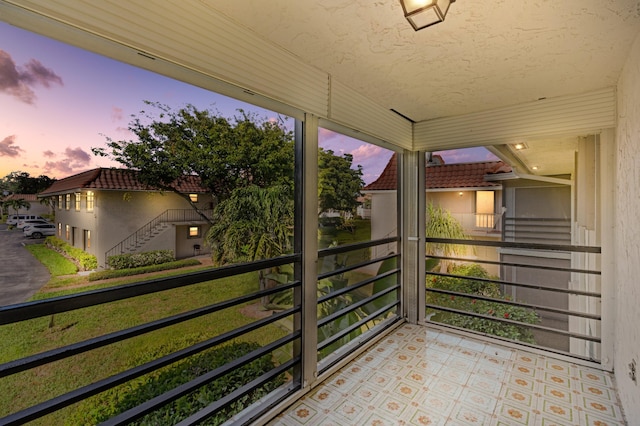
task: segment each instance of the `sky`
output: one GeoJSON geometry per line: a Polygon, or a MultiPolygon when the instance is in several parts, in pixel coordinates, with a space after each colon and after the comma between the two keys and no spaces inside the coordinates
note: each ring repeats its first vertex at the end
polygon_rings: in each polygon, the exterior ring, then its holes
{"type": "MultiPolygon", "coordinates": [[[[42,175],[59,179],[98,167],[119,167],[118,163],[92,155],[91,148],[106,148],[107,137],[116,140],[130,140],[135,137],[126,129],[133,117],[147,108],[143,101],[151,101],[169,105],[174,111],[190,103],[200,109],[211,109],[228,118],[233,117],[240,108],[252,112],[265,119],[275,119],[276,113],[92,53],[0,22],[0,178],[17,171],[27,172],[34,177],[42,175]]],[[[321,146],[338,154],[351,153],[355,163],[363,166],[365,184],[374,181],[382,171],[393,152],[322,128],[319,135],[321,146]]],[[[444,151],[440,153],[447,163],[492,160],[496,158],[482,147],[465,150],[444,151]]]]}

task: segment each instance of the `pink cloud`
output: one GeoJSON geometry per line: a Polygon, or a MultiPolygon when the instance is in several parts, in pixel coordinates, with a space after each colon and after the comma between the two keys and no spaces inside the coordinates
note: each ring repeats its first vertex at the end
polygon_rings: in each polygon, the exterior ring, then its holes
{"type": "Polygon", "coordinates": [[[36,99],[36,95],[33,89],[33,85],[40,85],[46,88],[50,88],[54,84],[63,85],[62,78],[57,75],[54,71],[46,67],[36,59],[32,59],[22,68],[16,65],[9,53],[0,49],[0,92],[6,93],[27,104],[34,104],[36,99]]]}
{"type": "MultiPolygon", "coordinates": [[[[69,175],[81,171],[86,170],[89,166],[91,162],[91,155],[79,147],[74,149],[70,148],[66,148],[62,159],[58,161],[47,161],[43,168],[47,174],[57,174],[54,172],[59,172],[60,175],[69,175]]],[[[52,157],[56,157],[56,155],[52,153],[52,157]]]]}
{"type": "Polygon", "coordinates": [[[15,135],[11,135],[4,138],[0,143],[0,157],[10,157],[14,158],[20,156],[20,152],[24,152],[24,150],[15,144],[15,135]]]}

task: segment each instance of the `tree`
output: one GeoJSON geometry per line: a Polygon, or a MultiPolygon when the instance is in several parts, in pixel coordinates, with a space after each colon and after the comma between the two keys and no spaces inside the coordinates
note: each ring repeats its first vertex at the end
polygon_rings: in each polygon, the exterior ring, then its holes
{"type": "MultiPolygon", "coordinates": [[[[459,221],[454,218],[451,213],[440,206],[434,206],[431,201],[427,206],[427,211],[426,236],[433,238],[456,239],[469,239],[459,221]]],[[[451,256],[461,255],[466,253],[466,246],[457,244],[441,243],[426,243],[426,255],[451,256]]],[[[442,270],[446,271],[448,263],[445,261],[441,262],[430,262],[431,269],[437,265],[440,264],[442,270]]]]}
{"type": "Polygon", "coordinates": [[[357,198],[361,195],[360,191],[364,185],[362,178],[362,168],[359,164],[356,169],[352,168],[353,157],[350,153],[342,156],[335,155],[333,151],[320,148],[318,159],[318,198],[320,210],[323,211],[333,210],[343,212],[351,212],[358,206],[358,202],[357,198]]]}
{"type": "MultiPolygon", "coordinates": [[[[247,262],[279,256],[292,251],[293,217],[293,199],[291,189],[288,185],[281,185],[264,188],[254,185],[235,189],[229,197],[215,207],[213,224],[206,236],[206,240],[212,249],[212,260],[218,265],[241,261],[247,262]]],[[[275,271],[263,270],[259,272],[260,289],[270,288],[274,283],[269,276],[275,271]]],[[[269,300],[263,299],[263,304],[267,304],[269,300]]]]}
{"type": "Polygon", "coordinates": [[[18,194],[36,194],[50,187],[56,180],[45,175],[41,175],[37,177],[31,177],[28,172],[15,171],[10,173],[0,180],[0,190],[18,194]]]}
{"type": "Polygon", "coordinates": [[[201,182],[219,201],[227,200],[235,189],[253,185],[262,188],[279,185],[293,186],[294,169],[293,133],[285,129],[281,120],[260,119],[243,111],[232,119],[223,118],[207,110],[200,110],[191,105],[174,112],[167,106],[156,103],[145,102],[159,111],[155,116],[148,115],[143,111],[129,124],[129,130],[137,136],[137,140],[116,141],[107,137],[107,148],[91,148],[94,154],[111,158],[129,169],[139,171],[138,177],[143,183],[177,193],[190,203],[194,209],[199,210],[186,193],[182,194],[175,189],[175,183],[189,175],[200,176],[201,182]]]}
{"type": "Polygon", "coordinates": [[[7,206],[14,209],[16,214],[18,214],[19,210],[25,208],[23,209],[29,210],[31,206],[31,204],[25,200],[21,198],[17,199],[12,199],[7,202],[6,203],[7,206]]]}

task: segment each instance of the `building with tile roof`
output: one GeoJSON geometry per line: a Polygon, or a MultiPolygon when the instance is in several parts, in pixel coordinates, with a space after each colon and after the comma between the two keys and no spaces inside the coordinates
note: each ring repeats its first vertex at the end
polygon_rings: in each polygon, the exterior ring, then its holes
{"type": "Polygon", "coordinates": [[[46,205],[41,203],[36,194],[9,194],[2,200],[7,201],[21,199],[25,201],[31,205],[28,209],[24,208],[20,208],[16,213],[13,208],[10,209],[12,214],[13,213],[19,214],[26,213],[38,215],[49,214],[53,213],[50,207],[46,205]]]}
{"type": "Polygon", "coordinates": [[[144,184],[138,179],[135,171],[123,169],[97,168],[80,173],[55,182],[38,196],[42,198],[52,198],[55,206],[55,221],[57,225],[57,236],[73,246],[80,248],[97,257],[99,267],[104,268],[108,266],[108,256],[116,254],[145,252],[155,250],[172,250],[177,258],[190,257],[205,250],[204,237],[210,225],[206,218],[211,216],[213,205],[213,197],[199,182],[199,178],[195,176],[186,176],[173,184],[176,192],[163,190],[144,184]],[[199,213],[191,205],[198,207],[199,213]]]}

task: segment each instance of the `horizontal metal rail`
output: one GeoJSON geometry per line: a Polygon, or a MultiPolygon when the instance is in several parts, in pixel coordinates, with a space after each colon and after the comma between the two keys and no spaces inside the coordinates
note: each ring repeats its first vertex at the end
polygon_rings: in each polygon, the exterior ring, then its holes
{"type": "MultiPolygon", "coordinates": [[[[102,423],[103,426],[108,426],[125,425],[146,415],[196,390],[201,387],[206,385],[234,370],[239,368],[295,340],[301,336],[299,332],[284,337],[265,346],[255,350],[220,367],[206,373],[163,394],[149,400],[102,423]]],[[[301,359],[298,357],[291,360],[295,364],[301,359]]]]}
{"type": "Polygon", "coordinates": [[[169,277],[143,281],[138,283],[85,292],[72,295],[0,307],[0,325],[8,324],[97,305],[154,293],[241,274],[300,261],[301,257],[298,253],[270,259],[235,265],[225,266],[208,270],[189,273],[175,277],[169,277]]]}
{"type": "MultiPolygon", "coordinates": [[[[387,330],[400,322],[405,322],[404,318],[395,315],[394,317],[388,318],[375,325],[366,335],[361,335],[353,342],[357,342],[356,346],[361,347],[364,343],[369,342],[383,333],[387,330]]],[[[343,357],[336,357],[334,358],[324,358],[321,364],[319,364],[318,375],[320,376],[337,364],[342,361],[343,357]]],[[[331,342],[327,344],[333,343],[331,342]]]]}
{"type": "Polygon", "coordinates": [[[464,293],[453,291],[434,288],[427,288],[427,291],[431,293],[435,293],[472,299],[493,302],[513,306],[525,307],[526,308],[577,317],[586,318],[594,320],[601,320],[601,316],[599,315],[584,313],[583,312],[571,311],[563,309],[525,303],[511,300],[497,299],[476,294],[464,293]]]}
{"type": "Polygon", "coordinates": [[[358,263],[350,265],[337,269],[320,274],[318,274],[318,280],[327,278],[347,272],[358,269],[362,267],[377,263],[382,262],[386,260],[399,257],[399,254],[390,254],[390,255],[368,260],[358,263]]]}
{"type": "MultiPolygon", "coordinates": [[[[323,318],[318,320],[317,326],[319,328],[326,325],[332,321],[347,314],[355,311],[359,308],[366,305],[371,302],[400,288],[399,284],[388,288],[375,294],[350,305],[323,318]]],[[[394,306],[399,304],[399,300],[397,300],[392,303],[388,306],[394,306]]],[[[366,319],[371,317],[374,315],[367,315],[366,319]]]]}
{"type": "Polygon", "coordinates": [[[343,329],[338,333],[335,334],[321,342],[318,342],[317,350],[319,351],[341,339],[343,337],[358,329],[371,320],[380,316],[386,312],[392,309],[398,305],[399,301],[396,301],[385,306],[379,309],[370,315],[358,321],[343,329]]]}
{"type": "Polygon", "coordinates": [[[325,295],[318,298],[318,304],[352,291],[368,285],[382,279],[395,274],[400,271],[399,267],[394,269],[386,272],[376,276],[368,278],[364,280],[345,287],[341,289],[333,291],[330,293],[325,295]]]}
{"type": "MultiPolygon", "coordinates": [[[[527,323],[481,314],[440,306],[438,305],[426,304],[425,307],[433,309],[478,318],[505,323],[513,325],[521,326],[525,328],[531,328],[556,334],[558,334],[574,338],[600,343],[601,339],[598,337],[581,334],[535,324],[527,323]]],[[[470,332],[474,332],[475,331],[466,329],[470,332]]],[[[438,324],[440,323],[434,322],[438,324]]]]}
{"type": "Polygon", "coordinates": [[[127,329],[108,334],[51,350],[28,357],[5,363],[0,365],[0,378],[4,377],[42,365],[83,353],[121,341],[177,324],[251,301],[267,295],[274,294],[301,286],[299,281],[279,286],[272,289],[260,291],[212,305],[162,319],[127,329]]]}
{"type": "Polygon", "coordinates": [[[495,241],[481,240],[458,239],[436,238],[429,237],[424,240],[428,243],[466,245],[479,246],[496,247],[507,248],[526,249],[537,250],[560,251],[572,252],[591,253],[601,254],[601,247],[589,246],[566,245],[552,244],[526,243],[522,242],[495,241]]]}
{"type": "Polygon", "coordinates": [[[431,255],[425,256],[434,259],[459,261],[467,263],[469,262],[487,264],[502,266],[510,266],[526,268],[556,271],[601,275],[601,271],[595,270],[582,269],[536,265],[510,262],[492,261],[480,259],[474,259],[454,257],[431,255]]]}
{"type": "Polygon", "coordinates": [[[318,251],[318,257],[321,258],[330,255],[343,253],[360,249],[372,247],[400,241],[400,237],[389,237],[387,238],[357,243],[343,245],[322,249],[318,251]]]}
{"type": "Polygon", "coordinates": [[[19,425],[36,419],[61,409],[148,373],[226,342],[279,320],[301,311],[300,305],[251,323],[189,347],[101,380],[15,413],[0,419],[0,425],[19,425]]]}
{"type": "Polygon", "coordinates": [[[593,292],[545,286],[533,284],[520,283],[495,279],[474,277],[466,276],[435,272],[428,272],[425,274],[430,275],[455,278],[490,283],[499,284],[523,288],[527,288],[539,290],[563,293],[567,294],[587,296],[601,298],[601,293],[593,292]]]}

